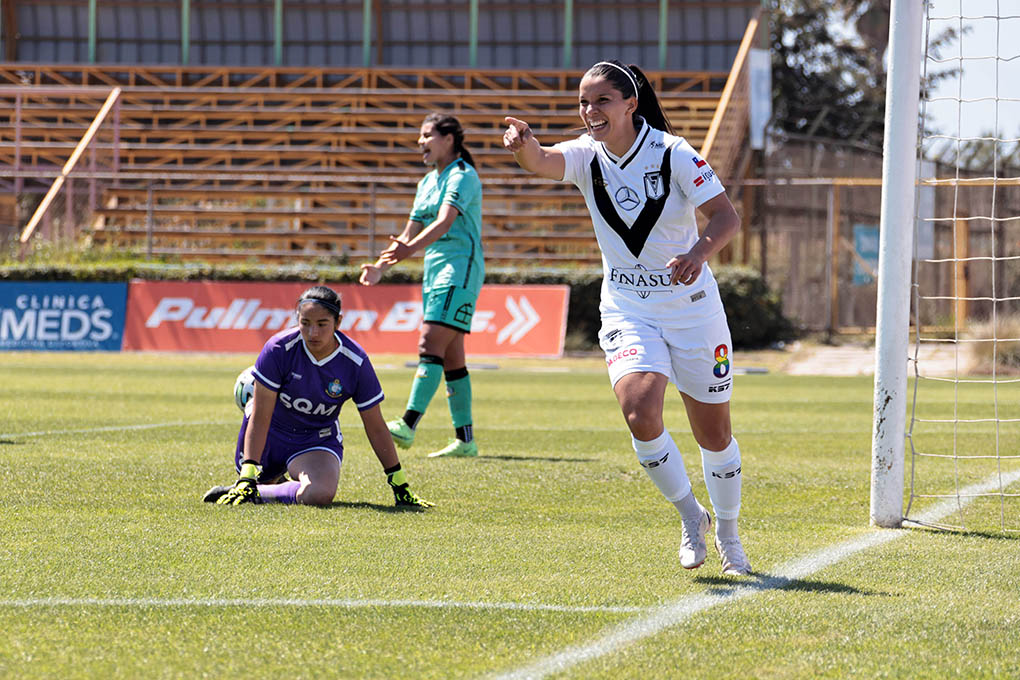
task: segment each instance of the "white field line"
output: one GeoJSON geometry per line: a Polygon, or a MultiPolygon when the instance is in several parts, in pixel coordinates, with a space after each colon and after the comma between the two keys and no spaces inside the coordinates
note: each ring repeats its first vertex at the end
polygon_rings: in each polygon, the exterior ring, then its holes
{"type": "Polygon", "coordinates": [[[571,613],[639,613],[647,611],[647,607],[625,606],[576,606],[499,602],[466,602],[447,600],[332,599],[262,598],[103,598],[29,598],[23,599],[0,600],[0,607],[14,608],[62,607],[296,607],[370,608],[375,607],[401,607],[416,608],[533,611],[545,611],[571,613]]]}
{"type": "MultiPolygon", "coordinates": [[[[83,434],[122,431],[132,431],[174,427],[215,426],[238,426],[240,421],[184,421],[110,426],[11,433],[0,433],[0,439],[8,439],[69,434],[83,434]]],[[[537,427],[529,425],[527,430],[537,432],[573,432],[577,431],[592,432],[626,433],[625,426],[597,427],[537,427]]],[[[859,433],[860,429],[850,429],[842,431],[791,430],[787,428],[782,430],[782,434],[850,434],[859,433]]],[[[515,425],[487,425],[484,429],[488,431],[520,431],[523,426],[515,425]]],[[[734,430],[735,435],[751,435],[774,434],[779,430],[734,430]]],[[[418,431],[446,431],[450,426],[419,426],[418,431]]],[[[343,423],[342,426],[361,427],[356,423],[343,423]]]]}
{"type": "Polygon", "coordinates": [[[65,434],[74,434],[154,429],[168,427],[183,427],[216,425],[237,424],[215,421],[195,421],[191,422],[170,422],[112,426],[42,431],[0,434],[0,438],[11,438],[45,436],[65,434]]]}
{"type": "MultiPolygon", "coordinates": [[[[566,671],[573,666],[611,653],[625,646],[655,634],[707,609],[765,591],[781,588],[866,549],[886,543],[904,535],[903,530],[875,530],[855,539],[824,549],[779,567],[774,575],[761,575],[754,581],[734,581],[732,585],[712,592],[690,596],[673,603],[653,608],[615,606],[571,606],[502,602],[465,602],[445,600],[320,599],[272,598],[36,598],[0,600],[0,608],[74,607],[321,607],[354,608],[386,607],[451,608],[487,610],[538,611],[570,613],[645,613],[645,616],[616,627],[587,645],[573,647],[496,678],[541,678],[553,673],[566,671]]],[[[973,499],[966,497],[959,500],[948,498],[916,518],[920,521],[934,522],[968,504],[973,499]]],[[[966,488],[962,494],[985,493],[999,488],[998,475],[988,481],[966,488]]],[[[1020,469],[1001,476],[1003,487],[1020,480],[1020,469]]]]}
{"type": "MultiPolygon", "coordinates": [[[[762,592],[784,588],[803,578],[865,550],[894,540],[906,534],[904,530],[877,529],[856,538],[823,549],[778,567],[773,575],[760,575],[753,581],[736,581],[730,586],[716,588],[709,592],[685,597],[673,603],[653,609],[647,615],[611,628],[603,635],[586,644],[569,647],[559,652],[537,660],[521,668],[492,676],[494,680],[531,680],[566,671],[576,665],[608,655],[626,646],[656,634],[710,608],[742,599],[762,592]]],[[[973,498],[946,499],[917,517],[919,521],[935,522],[967,505],[973,498]]],[[[984,493],[998,489],[1000,481],[998,474],[989,479],[967,488],[961,494],[984,493]]],[[[1001,476],[1003,488],[1020,479],[1020,469],[1001,476]]]]}

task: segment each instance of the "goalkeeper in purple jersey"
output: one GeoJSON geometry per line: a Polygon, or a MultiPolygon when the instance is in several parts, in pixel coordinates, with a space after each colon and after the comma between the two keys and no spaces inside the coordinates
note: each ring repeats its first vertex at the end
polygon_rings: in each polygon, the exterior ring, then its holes
{"type": "Polygon", "coordinates": [[[298,326],[281,331],[268,340],[256,361],[253,373],[255,379],[254,394],[247,406],[236,446],[235,465],[240,476],[232,486],[217,486],[206,492],[203,501],[226,505],[273,502],[324,506],[331,503],[336,493],[343,456],[343,437],[337,421],[342,404],[351,399],[359,412],[369,441],[384,470],[398,506],[429,507],[433,505],[410,490],[380,408],[384,394],[367,354],[357,343],[339,332],[342,306],[338,294],[326,286],[316,286],[303,292],[296,305],[298,326]]]}

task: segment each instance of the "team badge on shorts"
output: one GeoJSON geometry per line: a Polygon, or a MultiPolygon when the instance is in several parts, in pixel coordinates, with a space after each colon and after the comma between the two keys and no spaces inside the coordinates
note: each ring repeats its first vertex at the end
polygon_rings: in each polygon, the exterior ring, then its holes
{"type": "Polygon", "coordinates": [[[715,361],[716,363],[713,369],[713,374],[718,378],[722,378],[729,374],[730,368],[730,362],[728,358],[728,348],[726,344],[721,344],[715,348],[715,361]]]}
{"type": "Polygon", "coordinates": [[[454,312],[454,319],[457,323],[464,324],[469,324],[471,320],[474,311],[474,307],[472,303],[464,303],[454,312]]]}
{"type": "Polygon", "coordinates": [[[342,387],[339,379],[335,379],[327,385],[326,389],[326,393],[331,397],[335,398],[340,396],[342,392],[342,387]]]}

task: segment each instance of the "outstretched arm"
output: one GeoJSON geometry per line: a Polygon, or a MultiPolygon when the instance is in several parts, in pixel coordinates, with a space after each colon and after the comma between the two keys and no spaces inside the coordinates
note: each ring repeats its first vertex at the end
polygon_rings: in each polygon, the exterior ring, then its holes
{"type": "Polygon", "coordinates": [[[425,248],[438,240],[447,233],[460,213],[452,204],[443,204],[440,208],[436,219],[410,239],[399,238],[393,240],[380,256],[379,262],[387,266],[391,266],[411,256],[416,252],[425,248]]]}
{"type": "Polygon", "coordinates": [[[563,179],[566,167],[564,158],[561,152],[551,147],[544,147],[539,144],[528,124],[521,120],[509,116],[504,119],[508,126],[503,136],[503,144],[506,149],[512,152],[518,165],[524,169],[545,178],[559,181],[563,179]]]}
{"type": "Polygon", "coordinates": [[[359,281],[362,285],[368,286],[377,284],[380,280],[383,273],[393,265],[396,261],[388,261],[387,254],[393,249],[395,244],[405,244],[421,232],[423,227],[422,223],[414,220],[408,220],[402,233],[396,237],[390,236],[391,243],[380,255],[375,263],[361,265],[361,273],[359,281]]]}

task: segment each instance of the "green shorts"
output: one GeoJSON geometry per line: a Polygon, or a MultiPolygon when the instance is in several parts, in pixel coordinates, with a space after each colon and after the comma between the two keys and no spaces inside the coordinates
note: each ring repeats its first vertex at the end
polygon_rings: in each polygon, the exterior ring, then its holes
{"type": "Polygon", "coordinates": [[[479,291],[453,286],[442,288],[437,288],[423,294],[423,300],[424,322],[444,325],[466,333],[470,333],[472,320],[479,291]]]}

